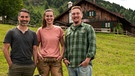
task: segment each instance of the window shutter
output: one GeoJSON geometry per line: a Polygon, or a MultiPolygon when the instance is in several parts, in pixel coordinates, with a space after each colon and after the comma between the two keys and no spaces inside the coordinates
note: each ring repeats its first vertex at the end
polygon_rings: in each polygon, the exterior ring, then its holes
{"type": "Polygon", "coordinates": [[[96,16],[96,11],[94,11],[94,16],[96,16]]]}
{"type": "Polygon", "coordinates": [[[105,24],[106,23],[102,22],[102,28],[105,28],[105,24]]]}
{"type": "Polygon", "coordinates": [[[113,22],[110,22],[110,28],[114,27],[113,26],[113,22]]]}
{"type": "Polygon", "coordinates": [[[83,18],[85,18],[85,12],[83,10],[83,18]]]}
{"type": "Polygon", "coordinates": [[[86,18],[90,17],[89,16],[89,11],[87,11],[86,14],[86,18]]]}

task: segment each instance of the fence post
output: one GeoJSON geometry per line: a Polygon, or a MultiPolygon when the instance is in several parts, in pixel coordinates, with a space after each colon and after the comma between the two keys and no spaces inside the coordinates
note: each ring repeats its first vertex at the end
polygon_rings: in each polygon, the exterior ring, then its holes
{"type": "Polygon", "coordinates": [[[128,35],[127,29],[126,31],[126,35],[128,35]]]}
{"type": "Polygon", "coordinates": [[[118,28],[117,30],[117,35],[118,33],[118,28]]]}

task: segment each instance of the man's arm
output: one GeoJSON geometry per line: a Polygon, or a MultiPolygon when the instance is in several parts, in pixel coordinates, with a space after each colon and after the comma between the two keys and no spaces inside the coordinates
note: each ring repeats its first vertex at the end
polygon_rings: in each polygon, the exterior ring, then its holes
{"type": "Polygon", "coordinates": [[[37,45],[34,45],[33,48],[33,59],[35,66],[37,63],[37,45]]]}
{"type": "Polygon", "coordinates": [[[92,26],[91,25],[89,29],[88,27],[88,45],[89,43],[88,48],[88,52],[86,56],[88,58],[94,59],[94,57],[96,53],[96,35],[94,30],[92,26]]]}
{"type": "Polygon", "coordinates": [[[94,57],[96,53],[96,37],[95,32],[92,26],[91,26],[87,28],[88,36],[87,34],[88,44],[88,51],[86,55],[86,59],[78,66],[87,66],[89,63],[94,57]]]}
{"type": "Polygon", "coordinates": [[[4,43],[3,50],[4,55],[8,64],[9,68],[12,64],[12,61],[10,57],[9,49],[10,45],[9,43],[4,43]]]}
{"type": "Polygon", "coordinates": [[[70,63],[68,59],[67,60],[68,53],[66,49],[67,49],[67,40],[66,35],[68,31],[68,30],[67,28],[65,35],[65,40],[64,44],[65,48],[63,59],[63,61],[67,67],[70,63]]]}

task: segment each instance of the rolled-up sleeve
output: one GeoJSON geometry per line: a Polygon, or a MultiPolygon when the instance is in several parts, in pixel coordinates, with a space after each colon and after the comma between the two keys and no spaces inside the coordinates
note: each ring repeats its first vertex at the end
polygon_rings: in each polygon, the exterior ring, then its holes
{"type": "Polygon", "coordinates": [[[91,25],[89,29],[88,27],[88,37],[87,35],[88,39],[88,52],[86,56],[87,57],[93,59],[95,57],[96,51],[96,37],[95,32],[92,26],[91,25]]]}

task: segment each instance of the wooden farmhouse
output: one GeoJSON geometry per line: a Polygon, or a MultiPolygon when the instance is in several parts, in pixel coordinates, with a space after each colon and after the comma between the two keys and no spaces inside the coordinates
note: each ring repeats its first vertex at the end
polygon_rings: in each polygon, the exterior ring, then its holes
{"type": "Polygon", "coordinates": [[[68,27],[72,22],[70,11],[71,7],[74,6],[81,6],[83,11],[83,22],[85,22],[93,26],[96,31],[107,32],[109,31],[112,32],[115,30],[113,29],[117,27],[118,26],[122,26],[120,27],[124,30],[122,31],[127,31],[131,33],[134,33],[135,35],[135,26],[132,24],[122,16],[121,15],[110,11],[102,7],[97,5],[95,1],[95,0],[92,1],[94,2],[90,2],[86,0],[80,0],[74,4],[71,2],[68,3],[68,9],[64,12],[60,14],[60,15],[55,18],[55,24],[62,27],[68,27]]]}

